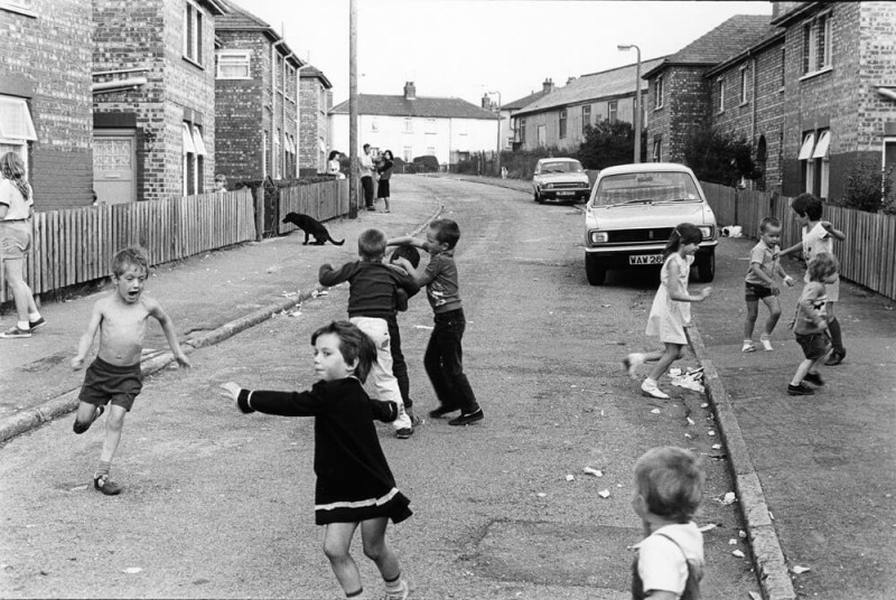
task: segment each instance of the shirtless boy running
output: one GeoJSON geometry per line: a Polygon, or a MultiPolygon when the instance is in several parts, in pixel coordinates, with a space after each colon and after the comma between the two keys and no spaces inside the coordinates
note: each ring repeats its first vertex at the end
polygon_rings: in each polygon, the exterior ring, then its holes
{"type": "Polygon", "coordinates": [[[87,331],[80,339],[77,355],[71,361],[72,369],[81,369],[98,329],[101,334],[97,358],[86,370],[73,429],[76,434],[84,433],[104,411],[106,404],[112,403],[106,419],[105,436],[98,469],[94,475],[94,488],[106,495],[118,495],[124,488],[108,479],[112,460],[120,441],[125,414],[130,411],[136,397],[142,389],[141,355],[148,317],[154,317],[161,326],[176,360],[181,366],[189,367],[190,363],[179,345],[171,319],[156,300],[142,294],[149,270],[146,255],[141,248],[132,247],[119,251],[112,259],[114,291],[98,300],[94,305],[87,331]]]}

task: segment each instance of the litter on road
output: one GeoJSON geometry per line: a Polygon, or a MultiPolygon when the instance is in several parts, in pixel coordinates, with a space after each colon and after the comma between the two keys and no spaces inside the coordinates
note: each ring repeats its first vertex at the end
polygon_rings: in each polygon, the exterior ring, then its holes
{"type": "Polygon", "coordinates": [[[733,550],[731,554],[736,557],[741,558],[745,558],[745,553],[738,549],[737,550],[733,550]]]}
{"type": "Polygon", "coordinates": [[[583,468],[583,472],[590,474],[591,474],[596,477],[600,477],[604,476],[602,470],[593,468],[589,466],[587,466],[583,468]]]}
{"type": "Polygon", "coordinates": [[[605,489],[598,492],[598,495],[603,498],[609,498],[611,494],[610,493],[609,489],[605,489]]]}
{"type": "Polygon", "coordinates": [[[795,565],[790,569],[793,573],[798,575],[803,573],[808,572],[811,570],[809,567],[805,567],[797,565],[795,565]]]}
{"type": "Polygon", "coordinates": [[[567,474],[565,478],[568,482],[574,481],[575,479],[574,475],[570,474],[567,474]]]}
{"type": "Polygon", "coordinates": [[[730,492],[726,492],[722,498],[716,498],[716,501],[725,506],[732,504],[737,501],[736,494],[732,491],[728,491],[730,492]]]}

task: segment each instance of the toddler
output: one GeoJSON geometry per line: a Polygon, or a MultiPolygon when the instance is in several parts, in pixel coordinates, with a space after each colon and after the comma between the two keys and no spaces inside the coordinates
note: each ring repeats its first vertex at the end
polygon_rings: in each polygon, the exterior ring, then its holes
{"type": "Polygon", "coordinates": [[[760,240],[751,251],[749,268],[745,278],[745,298],[747,309],[742,352],[754,352],[756,348],[752,341],[752,336],[758,314],[758,303],[761,299],[770,311],[760,341],[765,351],[773,351],[770,336],[780,317],[781,311],[778,296],[780,291],[775,282],[775,276],[780,276],[788,287],[793,286],[793,279],[783,271],[778,257],[780,249],[781,226],[779,221],[772,217],[765,217],[760,224],[760,240]]]}
{"type": "Polygon", "coordinates": [[[803,349],[805,359],[800,363],[794,376],[787,389],[789,395],[813,395],[815,390],[805,385],[804,381],[817,386],[825,385],[817,369],[830,351],[830,342],[827,330],[830,322],[826,310],[828,303],[827,286],[837,281],[838,263],[833,255],[821,253],[811,260],[806,268],[809,280],[805,285],[798,303],[794,325],[796,340],[803,349]]]}

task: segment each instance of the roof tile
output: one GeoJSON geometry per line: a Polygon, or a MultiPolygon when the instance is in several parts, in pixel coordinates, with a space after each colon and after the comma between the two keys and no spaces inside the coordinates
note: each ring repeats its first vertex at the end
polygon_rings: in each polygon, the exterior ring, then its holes
{"type": "MultiPolygon", "coordinates": [[[[497,119],[496,113],[481,108],[461,98],[443,97],[424,97],[418,96],[411,100],[407,99],[402,95],[392,95],[358,94],[358,114],[373,115],[402,116],[485,119],[497,119]]],[[[331,114],[344,114],[348,113],[350,103],[346,100],[331,108],[331,114]]]]}

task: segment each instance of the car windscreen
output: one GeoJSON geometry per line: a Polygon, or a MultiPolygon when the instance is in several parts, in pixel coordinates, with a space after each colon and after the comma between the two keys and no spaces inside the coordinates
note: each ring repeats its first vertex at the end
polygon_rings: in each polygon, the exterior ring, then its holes
{"type": "Polygon", "coordinates": [[[700,201],[700,195],[693,179],[688,173],[674,172],[646,172],[642,173],[629,173],[605,176],[599,180],[593,203],[597,206],[605,206],[626,204],[682,202],[700,201]]]}
{"type": "Polygon", "coordinates": [[[577,161],[558,161],[554,162],[548,162],[542,163],[539,169],[539,174],[552,173],[583,172],[582,165],[577,161]]]}

